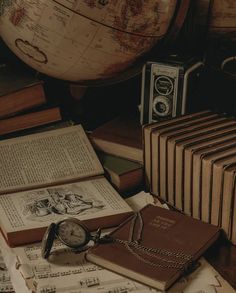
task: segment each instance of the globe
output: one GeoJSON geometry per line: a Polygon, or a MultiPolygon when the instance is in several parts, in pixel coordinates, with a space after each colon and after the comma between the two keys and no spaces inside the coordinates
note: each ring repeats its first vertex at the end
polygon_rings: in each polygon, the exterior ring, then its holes
{"type": "Polygon", "coordinates": [[[78,82],[109,79],[124,71],[135,63],[138,58],[147,52],[165,36],[177,7],[177,0],[75,0],[33,0],[1,0],[1,15],[0,34],[3,40],[12,51],[23,61],[31,67],[40,72],[59,79],[78,82]]]}

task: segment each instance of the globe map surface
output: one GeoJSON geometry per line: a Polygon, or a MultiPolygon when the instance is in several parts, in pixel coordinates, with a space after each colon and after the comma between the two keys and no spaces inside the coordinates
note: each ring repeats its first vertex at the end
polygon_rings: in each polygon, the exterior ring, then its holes
{"type": "MultiPolygon", "coordinates": [[[[67,0],[1,0],[0,35],[11,50],[22,60],[27,64],[38,71],[56,78],[77,82],[108,79],[127,69],[142,55],[147,52],[163,38],[167,32],[176,9],[177,0],[67,0]]],[[[210,25],[212,32],[228,33],[235,33],[236,27],[236,0],[215,0],[212,9],[210,25]]],[[[199,10],[199,17],[209,3],[209,0],[198,0],[199,10]]]]}
{"type": "Polygon", "coordinates": [[[108,78],[125,69],[134,62],[137,57],[146,52],[160,39],[165,35],[175,10],[176,0],[129,0],[125,1],[107,0],[18,0],[13,1],[7,0],[3,6],[1,16],[0,34],[4,41],[15,54],[26,63],[35,69],[48,75],[61,79],[73,81],[104,79],[108,78]]]}

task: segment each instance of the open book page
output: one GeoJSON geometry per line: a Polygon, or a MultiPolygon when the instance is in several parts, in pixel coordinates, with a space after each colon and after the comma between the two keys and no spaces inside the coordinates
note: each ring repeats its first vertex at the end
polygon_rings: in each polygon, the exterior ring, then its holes
{"type": "MultiPolygon", "coordinates": [[[[126,202],[121,197],[110,184],[105,177],[96,177],[89,180],[81,181],[63,185],[52,186],[44,188],[3,195],[0,196],[0,212],[1,216],[0,220],[2,229],[7,233],[26,230],[43,227],[47,227],[51,222],[55,222],[63,219],[66,217],[76,217],[83,221],[90,220],[96,222],[107,216],[115,217],[117,215],[132,212],[132,210],[126,202]]],[[[120,222],[118,220],[117,226],[120,222]]],[[[104,225],[106,224],[104,220],[104,225]]]]}
{"type": "Polygon", "coordinates": [[[6,140],[0,142],[0,163],[1,161],[0,176],[1,180],[0,187],[0,193],[9,192],[49,185],[53,183],[61,183],[95,175],[103,174],[103,169],[81,125],[67,127],[63,128],[6,140]]]}

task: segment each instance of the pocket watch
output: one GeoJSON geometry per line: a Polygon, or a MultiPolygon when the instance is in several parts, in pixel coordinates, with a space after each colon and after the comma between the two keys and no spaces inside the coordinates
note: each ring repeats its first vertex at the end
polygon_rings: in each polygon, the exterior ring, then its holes
{"type": "Polygon", "coordinates": [[[97,242],[100,238],[101,233],[101,229],[98,229],[96,233],[93,236],[85,224],[81,221],[75,218],[67,218],[55,223],[51,223],[47,229],[43,237],[42,242],[42,246],[41,251],[42,257],[46,259],[49,257],[52,247],[53,243],[56,238],[60,240],[64,244],[69,247],[73,249],[84,249],[90,240],[97,242]]]}

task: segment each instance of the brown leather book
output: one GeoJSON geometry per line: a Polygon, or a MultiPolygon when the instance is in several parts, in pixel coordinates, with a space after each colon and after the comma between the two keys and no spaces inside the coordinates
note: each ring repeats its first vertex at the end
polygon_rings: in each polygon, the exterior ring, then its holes
{"type": "Polygon", "coordinates": [[[131,160],[136,161],[142,164],[143,162],[142,137],[142,128],[137,117],[133,115],[124,115],[116,118],[100,126],[93,131],[90,136],[91,143],[96,150],[131,160]]]}
{"type": "Polygon", "coordinates": [[[40,105],[46,103],[46,99],[43,84],[35,75],[24,68],[22,68],[15,66],[9,62],[0,62],[0,119],[13,115],[40,105]]]}
{"type": "Polygon", "coordinates": [[[100,243],[91,248],[87,253],[87,259],[96,264],[157,289],[164,290],[168,289],[177,279],[189,270],[208,247],[216,240],[219,235],[219,228],[215,226],[196,220],[177,212],[151,205],[148,205],[140,211],[141,212],[131,217],[105,238],[109,243],[100,243]]]}
{"type": "Polygon", "coordinates": [[[4,135],[10,133],[35,127],[44,125],[62,120],[62,119],[59,107],[53,107],[55,108],[44,109],[40,111],[33,112],[4,119],[0,120],[0,135],[4,135]]]}
{"type": "Polygon", "coordinates": [[[223,174],[224,180],[222,186],[222,204],[221,225],[222,229],[224,230],[228,238],[232,241],[235,246],[236,243],[235,238],[235,234],[232,238],[231,230],[236,225],[235,220],[235,207],[234,205],[236,189],[235,190],[236,184],[236,156],[234,156],[234,159],[228,164],[223,166],[224,176],[223,174]]]}

